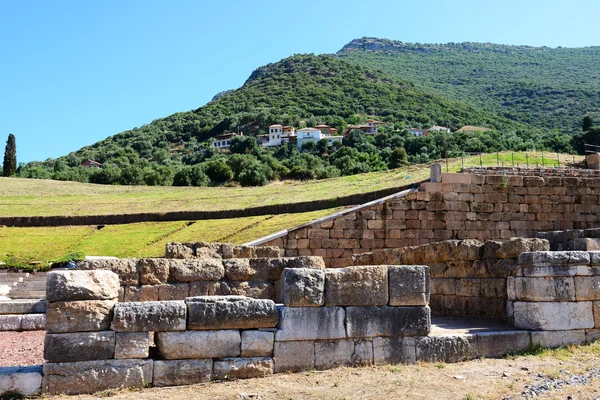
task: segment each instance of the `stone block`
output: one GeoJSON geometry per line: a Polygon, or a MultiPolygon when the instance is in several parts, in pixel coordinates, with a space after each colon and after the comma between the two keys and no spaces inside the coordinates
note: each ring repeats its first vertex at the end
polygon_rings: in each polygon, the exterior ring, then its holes
{"type": "Polygon", "coordinates": [[[221,259],[211,258],[207,258],[203,259],[183,260],[171,260],[170,267],[169,280],[180,282],[209,281],[218,281],[224,278],[225,271],[221,259]]]}
{"type": "Polygon", "coordinates": [[[539,346],[547,348],[551,348],[572,345],[582,344],[586,343],[586,335],[585,330],[569,330],[565,331],[539,331],[531,332],[532,346],[539,346]]]}
{"type": "Polygon", "coordinates": [[[115,359],[121,359],[149,358],[149,351],[150,341],[148,332],[126,332],[124,333],[116,333],[115,338],[115,359]]]}
{"type": "Polygon", "coordinates": [[[242,331],[241,336],[241,357],[269,357],[273,355],[274,337],[274,332],[264,331],[253,330],[249,331],[242,331]]]}
{"type": "Polygon", "coordinates": [[[145,302],[158,301],[159,285],[144,285],[140,286],[128,286],[124,288],[123,301],[128,302],[145,302]]]}
{"type": "Polygon", "coordinates": [[[596,301],[594,302],[593,303],[593,313],[595,324],[595,328],[600,328],[600,302],[596,301]]]}
{"type": "Polygon", "coordinates": [[[478,353],[481,356],[490,358],[495,357],[501,357],[507,354],[528,350],[531,346],[531,340],[529,332],[525,331],[506,331],[504,332],[487,332],[477,333],[476,338],[478,353]]]}
{"type": "Polygon", "coordinates": [[[130,302],[118,303],[114,308],[114,315],[111,326],[111,329],[117,332],[149,332],[172,331],[180,331],[186,329],[186,304],[182,301],[170,301],[166,302],[130,302]]]}
{"type": "Polygon", "coordinates": [[[585,266],[526,266],[518,268],[517,275],[528,277],[558,277],[562,276],[566,277],[571,276],[586,276],[591,275],[591,267],[585,266]]]}
{"type": "MultiPolygon", "coordinates": [[[[275,285],[270,282],[256,282],[252,281],[248,282],[222,281],[214,288],[214,295],[226,296],[230,295],[251,297],[257,299],[273,299],[275,295],[275,285]]],[[[193,282],[190,289],[190,296],[195,298],[196,294],[192,290],[193,282]]]]}
{"type": "Polygon", "coordinates": [[[365,365],[373,365],[373,344],[371,340],[365,340],[360,339],[356,340],[315,341],[315,367],[321,370],[334,368],[342,366],[365,365]]]}
{"type": "Polygon", "coordinates": [[[22,315],[0,315],[0,331],[17,331],[21,330],[22,315]]]}
{"type": "Polygon", "coordinates": [[[47,329],[48,333],[84,332],[109,330],[113,314],[113,308],[116,303],[116,298],[112,300],[93,300],[57,302],[49,303],[47,307],[46,320],[47,329]]]}
{"type": "Polygon", "coordinates": [[[575,285],[572,277],[547,277],[543,278],[520,277],[509,278],[510,285],[514,284],[514,294],[511,289],[508,299],[512,300],[538,302],[562,302],[575,301],[575,293],[576,295],[575,285]]]}
{"type": "Polygon", "coordinates": [[[430,284],[429,275],[429,267],[425,266],[388,266],[389,290],[389,305],[394,306],[412,306],[427,305],[429,301],[430,284]]]}
{"type": "Polygon", "coordinates": [[[574,279],[575,284],[576,294],[577,301],[596,300],[600,300],[600,276],[576,276],[574,279]]]}
{"type": "Polygon", "coordinates": [[[349,306],[353,305],[364,306],[369,306],[386,305],[388,302],[388,281],[387,266],[359,266],[337,269],[329,269],[325,270],[325,304],[327,307],[338,306],[349,306]]]}
{"type": "Polygon", "coordinates": [[[21,326],[21,330],[25,331],[44,330],[46,329],[46,314],[26,314],[22,316],[21,326]]]}
{"type": "Polygon", "coordinates": [[[548,240],[535,238],[512,238],[500,244],[502,245],[496,250],[494,258],[504,259],[511,258],[518,258],[522,253],[527,252],[550,251],[550,244],[548,240]]]}
{"type": "MultiPolygon", "coordinates": [[[[32,366],[22,367],[0,367],[0,398],[4,398],[3,395],[7,392],[19,393],[20,395],[28,397],[40,394],[42,387],[42,367],[37,365],[32,366]]],[[[7,396],[7,399],[12,398],[7,396]]],[[[12,397],[16,399],[18,397],[12,397]]]]}
{"type": "Polygon", "coordinates": [[[599,339],[600,341],[600,329],[588,329],[590,330],[586,330],[586,343],[590,343],[597,342],[599,339]]]}
{"type": "Polygon", "coordinates": [[[277,246],[264,246],[260,247],[256,247],[255,249],[256,257],[261,258],[277,258],[281,257],[281,251],[279,247],[277,246]]]}
{"type": "Polygon", "coordinates": [[[119,278],[114,272],[103,270],[94,270],[90,271],[52,271],[47,274],[47,283],[46,298],[48,302],[63,301],[92,300],[109,300],[118,298],[119,284],[119,278]]]}
{"type": "Polygon", "coordinates": [[[466,279],[457,279],[456,292],[457,296],[470,297],[479,297],[481,290],[481,279],[473,279],[470,278],[466,279]]]}
{"type": "Polygon", "coordinates": [[[345,313],[344,308],[338,307],[278,307],[280,316],[278,329],[274,340],[279,341],[343,339],[346,338],[345,317],[345,313]]]}
{"type": "Polygon", "coordinates": [[[481,297],[490,298],[507,298],[507,279],[501,278],[491,278],[489,279],[481,279],[481,297]]]}
{"type": "Polygon", "coordinates": [[[78,362],[56,363],[44,363],[43,368],[43,391],[49,395],[64,394],[71,395],[96,393],[110,389],[131,388],[135,387],[142,388],[149,386],[152,382],[153,370],[153,360],[131,360],[101,360],[78,362]]]}
{"type": "Polygon", "coordinates": [[[416,361],[425,362],[438,362],[453,363],[471,360],[478,357],[476,339],[472,336],[431,336],[425,337],[415,338],[415,345],[416,361]]]}
{"type": "Polygon", "coordinates": [[[249,264],[250,268],[249,277],[251,280],[264,281],[274,281],[278,280],[281,274],[286,267],[289,259],[287,258],[254,258],[249,260],[249,264]]]}
{"type": "Polygon", "coordinates": [[[324,304],[325,278],[325,273],[323,270],[311,269],[286,268],[281,277],[281,299],[285,306],[320,306],[324,304]]]}
{"type": "Polygon", "coordinates": [[[431,279],[431,294],[440,295],[456,295],[457,279],[434,278],[436,279],[431,279]]]}
{"type": "Polygon", "coordinates": [[[250,358],[230,358],[214,361],[214,379],[220,380],[231,379],[243,379],[265,377],[273,374],[274,366],[273,359],[270,357],[254,357],[250,358]]]}
{"type": "Polygon", "coordinates": [[[322,257],[314,256],[301,256],[299,257],[293,257],[284,259],[286,268],[298,268],[321,269],[326,269],[325,263],[322,257]]]}
{"type": "Polygon", "coordinates": [[[254,299],[242,296],[205,296],[203,297],[193,297],[186,299],[186,304],[188,311],[188,329],[193,330],[241,329],[266,328],[276,327],[278,320],[278,314],[275,304],[272,300],[260,299],[254,299]]]}
{"type": "Polygon", "coordinates": [[[203,360],[158,360],[154,361],[154,368],[152,386],[157,387],[178,386],[198,384],[199,383],[208,382],[212,380],[213,364],[213,359],[205,359],[203,360]]]}
{"type": "Polygon", "coordinates": [[[346,307],[346,314],[347,334],[349,338],[362,338],[382,336],[387,337],[416,336],[421,336],[428,335],[430,330],[430,311],[429,307],[385,307],[346,307]]]}
{"type": "Polygon", "coordinates": [[[9,301],[0,301],[0,315],[11,314],[25,314],[46,313],[46,301],[42,300],[13,300],[9,301]]]}
{"type": "Polygon", "coordinates": [[[124,286],[133,285],[139,285],[139,271],[137,267],[137,259],[124,259],[98,258],[100,259],[84,260],[78,263],[78,269],[83,270],[108,270],[113,272],[118,275],[119,279],[120,285],[124,286]]]}
{"type": "Polygon", "coordinates": [[[189,246],[185,243],[167,243],[165,247],[165,257],[168,259],[191,259],[195,257],[195,251],[193,246],[189,246]]]}
{"type": "Polygon", "coordinates": [[[275,342],[274,349],[274,373],[287,372],[297,372],[314,370],[315,366],[315,341],[289,341],[287,342],[275,342]]]}
{"type": "Polygon", "coordinates": [[[413,364],[416,362],[415,349],[415,342],[413,337],[375,337],[373,340],[373,344],[374,364],[380,366],[390,364],[413,364]]]}
{"type": "Polygon", "coordinates": [[[588,252],[580,251],[543,251],[539,252],[527,252],[520,255],[518,259],[519,265],[524,267],[529,266],[537,267],[556,266],[585,265],[590,265],[590,256],[588,252]]]}
{"type": "Polygon", "coordinates": [[[189,291],[190,291],[188,283],[181,283],[177,284],[163,284],[158,286],[158,300],[161,301],[184,300],[189,296],[189,291]]]}
{"type": "Polygon", "coordinates": [[[115,332],[111,331],[103,331],[101,332],[84,332],[74,333],[46,334],[44,344],[44,358],[50,362],[68,362],[111,359],[114,357],[115,341],[115,332]]]}
{"type": "Polygon", "coordinates": [[[159,353],[166,359],[196,359],[213,358],[240,357],[240,351],[241,339],[239,330],[220,330],[216,331],[195,331],[173,332],[160,332],[155,334],[155,340],[159,353]]]}
{"type": "Polygon", "coordinates": [[[170,264],[171,260],[163,258],[149,258],[147,259],[140,259],[138,262],[138,266],[140,277],[140,285],[158,285],[167,283],[169,276],[170,264]]]}
{"type": "Polygon", "coordinates": [[[523,329],[552,331],[559,330],[567,330],[586,329],[593,328],[594,324],[592,302],[514,302],[514,313],[515,327],[523,329]]]}
{"type": "Polygon", "coordinates": [[[260,280],[264,281],[268,279],[269,265],[268,261],[262,262],[254,262],[252,267],[249,259],[237,258],[239,259],[230,259],[222,261],[225,273],[225,279],[231,281],[239,281],[260,280]]]}

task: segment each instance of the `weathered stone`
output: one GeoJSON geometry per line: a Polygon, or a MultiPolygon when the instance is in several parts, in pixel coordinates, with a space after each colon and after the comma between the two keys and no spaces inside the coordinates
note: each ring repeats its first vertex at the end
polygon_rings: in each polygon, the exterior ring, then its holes
{"type": "Polygon", "coordinates": [[[193,246],[191,247],[183,243],[166,243],[165,254],[166,258],[171,259],[191,259],[195,257],[195,254],[193,246]]]}
{"type": "Polygon", "coordinates": [[[254,258],[248,260],[251,270],[253,271],[251,275],[252,280],[273,281],[278,280],[281,274],[288,263],[288,259],[278,258],[254,258]]]}
{"type": "Polygon", "coordinates": [[[274,372],[278,373],[283,372],[296,372],[313,370],[315,367],[315,341],[289,341],[287,342],[275,342],[274,349],[274,372]]]}
{"type": "Polygon", "coordinates": [[[166,283],[169,277],[170,261],[169,259],[161,258],[148,258],[138,260],[138,266],[140,277],[140,284],[145,285],[157,285],[166,283]]]}
{"type": "Polygon", "coordinates": [[[154,361],[154,372],[152,386],[157,387],[191,385],[204,382],[208,382],[212,380],[213,362],[212,358],[202,360],[170,360],[166,361],[158,360],[154,361]]]}
{"type": "Polygon", "coordinates": [[[510,353],[514,353],[527,350],[531,347],[531,339],[528,331],[506,331],[504,332],[484,332],[476,334],[477,347],[479,356],[488,357],[500,357],[510,353]]]}
{"type": "Polygon", "coordinates": [[[241,357],[269,357],[273,355],[274,337],[274,332],[262,331],[243,331],[241,335],[241,357]]]}
{"type": "Polygon", "coordinates": [[[590,251],[589,253],[590,257],[590,261],[591,265],[596,266],[600,266],[600,251],[590,251]]]}
{"type": "Polygon", "coordinates": [[[128,286],[124,288],[124,292],[123,299],[124,302],[145,302],[158,301],[159,285],[143,285],[141,286],[128,286]]]}
{"type": "Polygon", "coordinates": [[[240,357],[240,352],[241,338],[238,330],[221,330],[217,331],[195,331],[173,332],[160,332],[155,334],[155,340],[159,353],[166,359],[194,359],[213,358],[240,357]]]}
{"type": "Polygon", "coordinates": [[[550,251],[550,244],[546,239],[528,238],[512,238],[502,243],[501,247],[495,252],[495,258],[503,259],[512,258],[518,258],[523,253],[527,252],[550,251]]]}
{"type": "Polygon", "coordinates": [[[375,337],[373,340],[373,344],[374,364],[380,366],[390,364],[414,364],[416,361],[414,337],[375,337]]]}
{"type": "Polygon", "coordinates": [[[208,281],[199,281],[195,282],[189,282],[189,296],[186,297],[210,296],[220,294],[220,282],[208,281]]]}
{"type": "Polygon", "coordinates": [[[347,333],[349,338],[361,338],[381,336],[399,337],[400,336],[421,336],[428,335],[430,328],[430,311],[429,307],[385,307],[346,307],[346,315],[347,333]]]}
{"type": "Polygon", "coordinates": [[[508,284],[511,289],[509,293],[509,299],[522,301],[543,302],[548,302],[575,301],[575,285],[572,277],[551,277],[541,278],[519,277],[509,278],[508,284]],[[512,289],[514,283],[514,294],[512,289]]]}
{"type": "Polygon", "coordinates": [[[600,301],[596,301],[594,302],[593,303],[593,313],[595,324],[595,328],[600,328],[600,301]]]}
{"type": "Polygon", "coordinates": [[[46,301],[42,300],[13,300],[9,301],[0,301],[0,315],[11,314],[23,314],[46,313],[46,301]]]}
{"type": "Polygon", "coordinates": [[[592,302],[514,302],[514,314],[515,326],[522,329],[554,331],[555,330],[572,330],[593,328],[594,324],[592,302]]]}
{"type": "Polygon", "coordinates": [[[268,276],[268,269],[263,268],[261,269],[256,269],[251,267],[249,259],[237,258],[239,259],[232,259],[224,260],[223,263],[225,274],[225,279],[232,281],[267,280],[268,276]]]}
{"type": "Polygon", "coordinates": [[[347,306],[351,305],[366,306],[386,305],[388,301],[388,281],[387,266],[360,266],[356,267],[349,267],[338,269],[325,269],[325,303],[327,307],[336,306],[347,306]]]}
{"type": "Polygon", "coordinates": [[[221,246],[221,255],[223,259],[228,259],[233,258],[233,248],[234,248],[233,244],[229,243],[222,243],[221,246]]]}
{"type": "Polygon", "coordinates": [[[286,264],[286,268],[298,268],[321,269],[325,269],[326,267],[324,261],[322,257],[314,256],[300,256],[298,257],[294,257],[283,259],[286,264]]]}
{"type": "Polygon", "coordinates": [[[272,375],[274,367],[273,359],[269,357],[254,357],[252,358],[230,358],[219,360],[214,362],[214,379],[220,380],[229,379],[243,379],[263,377],[272,375]]]}
{"type": "Polygon", "coordinates": [[[481,292],[479,296],[487,298],[501,298],[505,299],[507,296],[507,279],[499,278],[492,278],[488,279],[481,279],[481,292]]]}
{"type": "Polygon", "coordinates": [[[44,330],[46,329],[46,314],[24,314],[22,317],[21,326],[21,330],[25,331],[44,330]]]}
{"type": "Polygon", "coordinates": [[[85,301],[77,301],[57,302],[49,303],[47,307],[47,332],[52,333],[81,332],[98,331],[109,330],[113,312],[113,308],[117,301],[115,300],[87,300],[85,301]]]}
{"type": "Polygon", "coordinates": [[[114,308],[114,315],[111,326],[111,329],[117,332],[145,332],[178,331],[186,329],[186,304],[182,301],[169,301],[167,302],[156,302],[118,303],[114,308]]]}
{"type": "Polygon", "coordinates": [[[394,306],[408,306],[427,305],[429,301],[430,284],[429,277],[429,267],[425,266],[388,266],[389,284],[389,305],[394,306]]]}
{"type": "Polygon", "coordinates": [[[17,331],[21,330],[22,315],[10,315],[0,315],[0,331],[17,331]]]}
{"type": "Polygon", "coordinates": [[[556,251],[554,252],[546,251],[540,252],[529,252],[523,253],[519,256],[518,261],[520,266],[558,266],[581,265],[590,265],[590,257],[588,252],[578,251],[556,251]]]}
{"type": "Polygon", "coordinates": [[[470,336],[432,336],[426,337],[415,338],[416,357],[416,361],[429,362],[440,362],[453,363],[470,360],[478,357],[477,347],[474,337],[470,336]]]}
{"type": "Polygon", "coordinates": [[[57,334],[46,334],[44,344],[44,358],[50,362],[66,362],[113,359],[114,355],[115,343],[115,332],[111,331],[103,331],[101,332],[63,333],[57,334]]]}
{"type": "MultiPolygon", "coordinates": [[[[0,367],[0,398],[4,398],[3,395],[8,392],[16,393],[28,397],[40,394],[42,386],[42,367],[37,365],[24,367],[0,367]]],[[[10,397],[7,395],[6,399],[15,398],[19,397],[10,397]]]]}
{"type": "Polygon", "coordinates": [[[578,276],[574,277],[576,293],[577,301],[594,300],[600,300],[600,276],[578,276]]]}
{"type": "Polygon", "coordinates": [[[324,270],[287,268],[283,271],[281,282],[281,296],[283,303],[287,306],[320,306],[324,304],[325,274],[324,270]]]}
{"type": "Polygon", "coordinates": [[[178,284],[163,284],[158,287],[158,300],[161,301],[184,300],[189,296],[189,283],[180,283],[178,284]]]}
{"type": "Polygon", "coordinates": [[[371,340],[362,340],[349,340],[319,341],[315,342],[315,367],[320,370],[335,368],[340,366],[361,365],[369,365],[373,364],[373,344],[371,340]]]}
{"type": "Polygon", "coordinates": [[[488,240],[483,243],[483,245],[480,250],[481,258],[486,259],[492,259],[497,258],[496,253],[496,251],[500,249],[502,246],[503,241],[497,240],[488,240]]]}
{"type": "Polygon", "coordinates": [[[115,356],[116,359],[123,359],[146,358],[149,356],[149,346],[150,344],[148,332],[128,332],[124,333],[116,333],[115,356]]]}
{"type": "Polygon", "coordinates": [[[204,297],[194,297],[186,299],[186,303],[188,310],[188,329],[195,330],[238,329],[268,328],[277,326],[278,318],[278,313],[273,300],[257,299],[241,296],[206,296],[204,297]]]}
{"type": "Polygon", "coordinates": [[[195,258],[222,258],[222,248],[221,244],[217,243],[207,242],[198,242],[193,245],[195,258]]]}
{"type": "Polygon", "coordinates": [[[118,276],[114,272],[102,270],[93,270],[91,271],[52,271],[47,274],[47,285],[46,298],[48,302],[63,301],[88,300],[108,300],[118,298],[119,282],[118,276]]]}
{"type": "Polygon", "coordinates": [[[586,343],[586,337],[585,330],[569,330],[565,331],[543,331],[531,332],[532,346],[539,346],[549,348],[572,345],[582,344],[586,343]]]}
{"type": "Polygon", "coordinates": [[[137,259],[122,259],[100,258],[98,259],[88,260],[84,260],[78,263],[78,269],[83,270],[108,270],[118,274],[120,285],[124,286],[131,285],[139,285],[139,272],[137,266],[137,259]]]}
{"type": "Polygon", "coordinates": [[[224,268],[221,259],[209,258],[204,259],[184,260],[171,260],[170,265],[170,272],[169,279],[174,281],[181,282],[206,281],[218,281],[224,278],[224,268]]]}
{"type": "Polygon", "coordinates": [[[593,343],[598,341],[599,339],[600,341],[600,329],[588,329],[590,330],[586,330],[586,343],[593,343]]]}
{"type": "Polygon", "coordinates": [[[152,382],[153,360],[132,360],[103,360],[61,363],[44,363],[43,368],[43,391],[48,394],[66,394],[70,395],[94,393],[110,389],[129,388],[135,387],[142,388],[149,386],[152,382]]]}
{"type": "Polygon", "coordinates": [[[526,266],[518,268],[517,275],[528,277],[553,277],[586,276],[591,275],[591,267],[585,266],[526,266]]]}
{"type": "Polygon", "coordinates": [[[592,251],[596,251],[600,250],[600,239],[596,238],[579,238],[572,241],[571,249],[574,250],[592,251]]]}
{"type": "Polygon", "coordinates": [[[233,258],[252,258],[256,256],[255,249],[255,248],[248,246],[234,246],[233,249],[233,258]]]}
{"type": "Polygon", "coordinates": [[[275,339],[277,341],[313,340],[320,339],[341,339],[346,338],[346,331],[344,322],[345,318],[345,312],[343,308],[339,307],[278,307],[280,317],[279,324],[275,339]]]}
{"type": "Polygon", "coordinates": [[[281,257],[281,251],[279,247],[277,246],[264,246],[260,247],[256,247],[255,250],[256,257],[263,258],[277,258],[281,257]]]}
{"type": "MultiPolygon", "coordinates": [[[[228,282],[222,281],[216,286],[214,295],[229,296],[227,295],[241,296],[245,296],[257,299],[273,299],[275,295],[275,287],[273,283],[267,282],[228,282]]],[[[190,290],[190,295],[192,295],[192,290],[190,290]]]]}

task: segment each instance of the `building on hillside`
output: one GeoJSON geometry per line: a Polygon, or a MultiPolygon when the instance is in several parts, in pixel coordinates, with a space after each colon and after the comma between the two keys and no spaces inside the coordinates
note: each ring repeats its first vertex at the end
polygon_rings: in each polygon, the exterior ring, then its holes
{"type": "Polygon", "coordinates": [[[337,129],[324,124],[319,125],[315,126],[315,128],[321,131],[323,135],[334,135],[338,134],[338,130],[337,129]]]}
{"type": "Polygon", "coordinates": [[[257,144],[261,147],[265,147],[268,146],[269,140],[269,135],[267,134],[256,135],[257,144]]]}
{"type": "Polygon", "coordinates": [[[425,129],[415,128],[408,128],[408,130],[413,136],[418,137],[424,136],[428,136],[429,132],[425,129]]]}
{"type": "Polygon", "coordinates": [[[489,128],[474,126],[465,126],[456,131],[459,132],[472,132],[476,131],[481,132],[489,131],[490,130],[489,128]]]}
{"type": "Polygon", "coordinates": [[[356,130],[362,131],[364,134],[376,136],[378,133],[378,125],[384,125],[385,123],[371,119],[368,119],[364,124],[356,125],[352,125],[347,128],[344,132],[344,136],[347,136],[351,131],[356,130]]]}
{"type": "Polygon", "coordinates": [[[90,159],[88,159],[80,163],[81,168],[82,167],[89,168],[95,168],[97,169],[102,167],[103,165],[103,164],[90,159]]]}
{"type": "Polygon", "coordinates": [[[231,132],[233,133],[225,133],[215,136],[214,139],[213,146],[214,146],[220,149],[227,149],[229,148],[231,143],[231,139],[236,136],[243,136],[243,133],[235,133],[231,132]]]}
{"type": "MultiPolygon", "coordinates": [[[[303,144],[307,142],[317,142],[322,139],[327,139],[329,147],[335,142],[338,141],[342,142],[343,136],[339,135],[323,134],[323,128],[319,129],[315,127],[311,127],[298,130],[296,135],[298,148],[301,149],[303,144]]],[[[329,132],[337,132],[337,129],[334,128],[330,128],[329,132]]]]}
{"type": "Polygon", "coordinates": [[[440,131],[448,133],[452,133],[451,132],[450,128],[435,125],[428,129],[429,132],[436,131],[440,131]]]}
{"type": "Polygon", "coordinates": [[[275,124],[270,126],[269,125],[268,142],[263,145],[266,146],[275,146],[287,143],[289,139],[296,136],[296,129],[291,126],[284,126],[280,124],[275,124]]]}

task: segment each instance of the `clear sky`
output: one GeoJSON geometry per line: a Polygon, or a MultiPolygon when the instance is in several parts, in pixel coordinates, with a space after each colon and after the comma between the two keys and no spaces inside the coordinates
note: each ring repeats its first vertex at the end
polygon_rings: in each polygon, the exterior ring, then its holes
{"type": "Polygon", "coordinates": [[[600,5],[599,0],[433,0],[425,1],[335,0],[274,1],[262,0],[108,0],[96,1],[74,0],[0,0],[0,145],[3,150],[8,133],[16,134],[18,161],[41,160],[62,155],[115,134],[176,112],[194,109],[208,102],[215,93],[240,86],[255,68],[297,53],[334,53],[354,38],[369,36],[419,43],[475,42],[576,47],[600,45],[597,27],[600,5]]]}

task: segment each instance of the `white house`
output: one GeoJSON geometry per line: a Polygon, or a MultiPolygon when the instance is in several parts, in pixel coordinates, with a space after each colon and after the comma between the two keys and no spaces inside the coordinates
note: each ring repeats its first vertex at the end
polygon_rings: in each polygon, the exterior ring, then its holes
{"type": "Polygon", "coordinates": [[[433,126],[427,131],[442,131],[447,133],[451,133],[450,128],[445,127],[435,125],[437,126],[433,126]]]}
{"type": "Polygon", "coordinates": [[[409,128],[408,130],[413,136],[418,137],[423,136],[427,136],[428,134],[427,130],[425,129],[413,128],[409,128]]]}
{"type": "MultiPolygon", "coordinates": [[[[297,130],[297,145],[300,150],[302,148],[302,144],[311,141],[315,143],[322,139],[327,139],[328,145],[329,147],[336,141],[343,141],[343,136],[339,135],[333,136],[329,134],[324,133],[325,128],[323,126],[319,129],[312,127],[309,128],[305,128],[297,130]]],[[[330,131],[337,132],[336,128],[330,128],[330,131]]]]}
{"type": "Polygon", "coordinates": [[[290,138],[296,136],[296,128],[289,126],[284,126],[280,124],[276,124],[269,126],[268,141],[263,145],[268,146],[275,146],[283,144],[288,142],[290,138]]]}
{"type": "Polygon", "coordinates": [[[347,128],[344,135],[348,135],[352,130],[361,130],[364,134],[376,136],[378,133],[378,125],[384,125],[385,123],[371,119],[368,119],[364,124],[358,125],[352,125],[347,128]]]}
{"type": "Polygon", "coordinates": [[[214,139],[213,146],[214,146],[220,149],[227,149],[229,148],[231,143],[231,139],[235,136],[243,136],[243,133],[237,134],[239,133],[226,133],[215,136],[214,139]]]}

